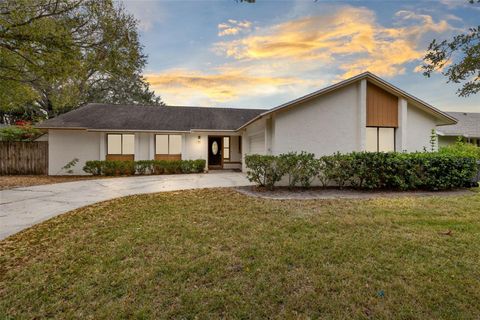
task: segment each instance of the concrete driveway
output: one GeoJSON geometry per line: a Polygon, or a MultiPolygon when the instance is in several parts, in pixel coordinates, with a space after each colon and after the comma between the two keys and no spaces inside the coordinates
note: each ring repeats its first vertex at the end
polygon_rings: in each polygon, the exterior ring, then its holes
{"type": "Polygon", "coordinates": [[[171,175],[157,176],[145,176],[79,181],[46,185],[18,188],[0,191],[0,240],[31,226],[71,210],[98,202],[129,195],[201,188],[228,187],[250,185],[244,174],[237,172],[216,172],[205,174],[171,175]]]}

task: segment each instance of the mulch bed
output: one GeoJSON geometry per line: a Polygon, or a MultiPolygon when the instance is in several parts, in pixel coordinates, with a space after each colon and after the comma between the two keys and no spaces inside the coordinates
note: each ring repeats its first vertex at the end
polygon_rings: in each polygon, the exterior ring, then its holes
{"type": "Polygon", "coordinates": [[[85,180],[105,178],[106,177],[92,176],[53,176],[31,175],[13,175],[11,176],[0,176],[0,190],[10,189],[20,187],[26,187],[38,185],[52,184],[55,183],[68,182],[81,180],[85,180]]]}
{"type": "Polygon", "coordinates": [[[276,187],[273,191],[268,189],[251,186],[244,187],[239,187],[235,188],[236,191],[245,195],[250,196],[268,199],[286,200],[319,199],[364,199],[397,197],[428,196],[449,196],[470,195],[474,192],[468,189],[463,189],[443,191],[417,191],[371,190],[360,190],[349,188],[340,189],[334,188],[314,187],[306,189],[304,188],[298,188],[290,189],[287,187],[276,187]]]}

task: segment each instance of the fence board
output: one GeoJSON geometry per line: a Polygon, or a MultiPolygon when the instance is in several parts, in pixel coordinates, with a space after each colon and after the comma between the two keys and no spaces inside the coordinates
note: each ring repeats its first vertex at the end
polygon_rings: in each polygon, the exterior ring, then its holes
{"type": "Polygon", "coordinates": [[[0,175],[20,175],[24,174],[39,175],[44,175],[48,174],[48,142],[44,141],[26,142],[14,142],[0,141],[0,175]]]}

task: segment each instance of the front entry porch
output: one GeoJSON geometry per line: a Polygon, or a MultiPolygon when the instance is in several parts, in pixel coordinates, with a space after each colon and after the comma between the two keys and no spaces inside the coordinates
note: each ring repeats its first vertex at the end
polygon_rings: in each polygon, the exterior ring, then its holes
{"type": "Polygon", "coordinates": [[[213,135],[209,135],[208,138],[207,149],[208,147],[207,153],[208,157],[207,162],[209,170],[221,170],[226,169],[235,170],[239,169],[240,171],[242,166],[241,160],[242,156],[241,143],[241,136],[233,136],[213,135]]]}

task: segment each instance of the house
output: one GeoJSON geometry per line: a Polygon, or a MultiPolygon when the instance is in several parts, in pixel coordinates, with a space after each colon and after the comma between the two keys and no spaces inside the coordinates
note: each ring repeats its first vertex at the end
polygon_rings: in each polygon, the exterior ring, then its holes
{"type": "Polygon", "coordinates": [[[436,132],[438,136],[438,143],[440,147],[455,143],[459,136],[463,138],[468,142],[480,146],[480,113],[452,112],[447,113],[459,121],[455,124],[442,126],[437,128],[436,132]]]}
{"type": "Polygon", "coordinates": [[[192,107],[169,107],[90,104],[41,123],[37,127],[48,131],[49,147],[49,171],[52,175],[73,158],[81,160],[75,169],[75,174],[82,174],[83,163],[88,160],[203,159],[207,160],[207,169],[245,169],[243,158],[247,154],[279,154],[291,151],[308,151],[320,156],[336,152],[367,151],[420,151],[429,146],[431,131],[440,125],[452,125],[456,123],[455,117],[445,113],[392,85],[372,73],[366,72],[268,110],[262,109],[243,109],[192,107]]]}

